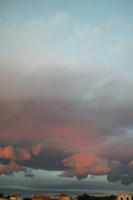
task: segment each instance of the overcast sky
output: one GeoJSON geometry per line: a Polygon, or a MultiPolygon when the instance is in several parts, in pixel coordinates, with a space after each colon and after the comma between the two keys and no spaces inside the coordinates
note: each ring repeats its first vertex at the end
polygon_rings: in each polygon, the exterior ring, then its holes
{"type": "Polygon", "coordinates": [[[0,187],[1,191],[10,189],[25,189],[43,191],[44,188],[52,192],[56,190],[61,191],[75,191],[78,193],[85,191],[97,194],[127,192],[132,193],[133,171],[133,67],[133,0],[33,0],[25,0],[21,1],[15,0],[0,0],[0,177],[1,183],[0,187]]]}

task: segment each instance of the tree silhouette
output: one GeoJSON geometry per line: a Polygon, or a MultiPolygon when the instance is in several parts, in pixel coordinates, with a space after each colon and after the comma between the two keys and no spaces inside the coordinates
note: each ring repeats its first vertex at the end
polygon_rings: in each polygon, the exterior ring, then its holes
{"type": "Polygon", "coordinates": [[[0,197],[2,198],[4,196],[3,193],[0,192],[0,197]]]}

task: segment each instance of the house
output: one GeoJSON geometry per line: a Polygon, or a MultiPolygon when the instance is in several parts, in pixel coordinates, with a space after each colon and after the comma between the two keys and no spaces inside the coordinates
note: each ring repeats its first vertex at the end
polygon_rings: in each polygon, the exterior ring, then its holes
{"type": "Polygon", "coordinates": [[[71,200],[71,197],[68,195],[64,194],[60,194],[59,196],[59,200],[71,200]]]}
{"type": "Polygon", "coordinates": [[[132,200],[132,196],[129,194],[125,194],[127,193],[119,195],[116,197],[116,200],[132,200]]]}
{"type": "Polygon", "coordinates": [[[15,194],[10,196],[10,200],[23,200],[22,196],[18,194],[15,194]]]}
{"type": "Polygon", "coordinates": [[[55,195],[49,196],[41,194],[36,194],[32,195],[32,200],[71,200],[71,197],[70,196],[65,194],[55,195]]]}
{"type": "Polygon", "coordinates": [[[32,196],[32,200],[58,200],[56,198],[52,198],[49,196],[41,194],[33,194],[32,196]]]}

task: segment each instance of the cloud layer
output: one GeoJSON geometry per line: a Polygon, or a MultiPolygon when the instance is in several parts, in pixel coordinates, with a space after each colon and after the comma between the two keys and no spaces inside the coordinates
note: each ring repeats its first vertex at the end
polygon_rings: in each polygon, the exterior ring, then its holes
{"type": "MultiPolygon", "coordinates": [[[[27,168],[57,171],[61,171],[60,176],[70,177],[85,178],[89,175],[107,175],[108,180],[114,182],[121,181],[122,184],[130,184],[133,180],[133,153],[132,146],[133,138],[132,134],[133,128],[133,100],[132,89],[133,81],[131,75],[132,57],[127,50],[133,48],[132,43],[126,38],[117,40],[113,46],[112,42],[120,34],[117,28],[117,17],[113,17],[102,26],[102,28],[96,27],[81,29],[84,27],[73,25],[70,21],[69,16],[64,13],[58,13],[54,17],[47,21],[29,21],[23,24],[23,31],[18,29],[19,25],[17,20],[14,25],[17,31],[16,38],[13,34],[13,29],[5,37],[5,48],[1,54],[0,79],[0,174],[8,174],[21,170],[25,172],[27,168]],[[65,63],[60,58],[65,57],[69,50],[62,54],[61,50],[65,48],[70,49],[71,47],[70,42],[75,39],[77,44],[71,59],[70,53],[65,63]],[[71,34],[56,33],[60,26],[63,31],[67,26],[68,33],[71,28],[71,34]],[[29,41],[26,53],[25,54],[26,46],[23,42],[29,41]],[[109,56],[105,50],[108,45],[109,56]],[[34,37],[30,38],[32,31],[34,37]],[[48,62],[50,57],[53,62],[48,62]],[[16,58],[16,63],[14,57],[14,51],[16,58]],[[14,49],[8,49],[9,46],[14,49]],[[45,46],[41,45],[41,41],[45,46]],[[18,47],[22,50],[18,51],[18,47]],[[45,52],[49,46],[47,53],[45,52]],[[103,46],[103,51],[100,50],[103,46]],[[38,44],[34,46],[29,45],[38,44]],[[54,51],[56,56],[54,57],[54,51]],[[127,60],[129,61],[127,66],[127,60]]],[[[2,35],[7,29],[6,23],[1,23],[2,31],[0,38],[2,42],[2,35]]],[[[9,24],[13,27],[12,20],[9,24]]],[[[127,34],[125,30],[123,34],[127,34]]]]}
{"type": "MultiPolygon", "coordinates": [[[[97,175],[107,175],[109,181],[116,181],[120,180],[124,184],[128,184],[132,182],[131,178],[132,170],[132,108],[131,82],[122,77],[113,76],[113,72],[110,78],[104,78],[105,74],[105,70],[100,69],[99,79],[97,72],[87,68],[86,72],[79,71],[63,70],[59,67],[54,68],[50,66],[45,66],[45,69],[51,68],[48,72],[41,70],[25,79],[19,79],[19,73],[17,73],[18,80],[15,83],[16,86],[20,85],[22,86],[15,90],[15,94],[1,94],[1,123],[0,127],[1,131],[1,143],[0,156],[2,164],[1,169],[1,173],[12,171],[24,170],[22,166],[40,169],[55,170],[66,170],[61,176],[73,177],[75,176],[79,179],[87,177],[88,174],[97,175]],[[4,165],[8,159],[8,164],[4,165]]],[[[8,81],[9,87],[13,87],[10,83],[9,79],[3,78],[8,81]]],[[[16,75],[13,80],[16,80],[16,75]]]]}

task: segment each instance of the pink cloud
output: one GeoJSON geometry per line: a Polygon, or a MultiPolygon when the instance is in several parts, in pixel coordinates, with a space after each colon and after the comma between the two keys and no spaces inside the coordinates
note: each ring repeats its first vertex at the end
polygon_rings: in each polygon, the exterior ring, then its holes
{"type": "Polygon", "coordinates": [[[32,147],[32,151],[33,155],[37,155],[40,154],[40,153],[42,149],[42,145],[40,144],[36,144],[32,147]]]}
{"type": "Polygon", "coordinates": [[[60,176],[66,176],[70,177],[77,176],[75,177],[80,178],[88,176],[88,174],[98,175],[102,175],[106,174],[111,170],[106,161],[103,159],[97,156],[96,154],[86,152],[84,153],[75,154],[70,157],[63,160],[64,167],[65,166],[69,167],[72,169],[68,171],[66,171],[60,176]]]}
{"type": "Polygon", "coordinates": [[[23,161],[30,160],[32,156],[33,155],[37,155],[41,152],[42,148],[40,144],[37,144],[33,146],[31,150],[27,148],[20,148],[14,147],[10,145],[11,146],[0,147],[0,159],[7,159],[9,160],[8,164],[4,164],[4,161],[1,161],[0,167],[0,171],[1,175],[2,173],[6,173],[8,174],[13,172],[22,171],[20,170],[25,171],[26,171],[25,167],[21,166],[18,164],[16,163],[19,161],[23,161]]]}
{"type": "Polygon", "coordinates": [[[0,149],[0,158],[4,158],[8,159],[15,160],[16,158],[15,154],[14,149],[11,145],[7,146],[6,146],[2,148],[1,146],[0,149]]]}

